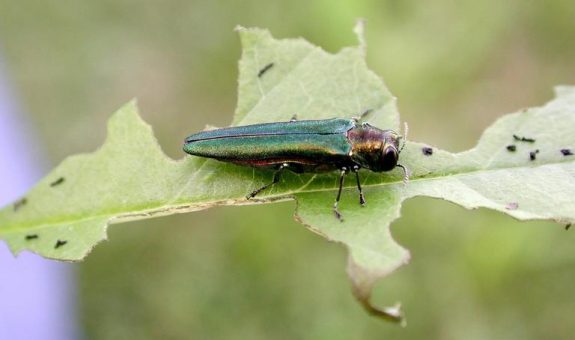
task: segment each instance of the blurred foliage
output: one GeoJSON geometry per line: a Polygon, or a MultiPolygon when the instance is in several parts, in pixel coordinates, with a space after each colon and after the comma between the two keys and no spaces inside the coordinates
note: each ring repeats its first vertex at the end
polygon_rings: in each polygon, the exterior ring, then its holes
{"type": "MultiPolygon", "coordinates": [[[[239,42],[232,30],[235,25],[268,27],[276,37],[302,36],[332,52],[355,41],[351,29],[356,17],[367,18],[368,65],[380,75],[398,99],[402,118],[410,123],[410,136],[456,152],[472,146],[482,130],[501,114],[548,101],[553,84],[575,84],[575,3],[571,0],[528,1],[377,1],[373,0],[334,2],[325,0],[278,2],[260,1],[121,1],[61,2],[0,0],[0,48],[16,89],[37,132],[37,146],[56,164],[69,154],[95,149],[104,139],[106,119],[123,103],[138,96],[144,119],[152,124],[167,154],[181,158],[180,143],[185,136],[207,124],[223,126],[230,123],[235,101],[239,42]]],[[[392,229],[399,243],[412,250],[412,263],[383,281],[376,294],[381,304],[402,301],[410,323],[405,330],[369,317],[353,300],[344,271],[345,253],[340,246],[327,243],[291,220],[292,203],[256,207],[224,208],[178,216],[110,228],[112,241],[101,246],[79,267],[81,316],[89,339],[118,339],[189,338],[366,339],[374,338],[509,339],[570,338],[575,330],[569,318],[575,308],[575,299],[569,291],[575,272],[572,233],[548,223],[520,223],[499,214],[482,210],[467,212],[446,202],[418,199],[407,202],[392,229]]]]}

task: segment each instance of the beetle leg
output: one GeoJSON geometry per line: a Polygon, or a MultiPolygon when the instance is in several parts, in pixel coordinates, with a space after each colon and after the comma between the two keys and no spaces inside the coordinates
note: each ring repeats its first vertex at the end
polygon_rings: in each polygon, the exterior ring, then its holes
{"type": "Polygon", "coordinates": [[[250,199],[254,197],[262,191],[271,186],[279,182],[281,173],[283,169],[289,166],[289,164],[287,163],[283,163],[274,173],[273,179],[271,183],[269,183],[255,190],[246,196],[246,199],[250,199]]]}
{"type": "Polygon", "coordinates": [[[338,204],[340,199],[345,176],[347,172],[347,170],[344,166],[341,170],[339,182],[339,187],[337,196],[333,208],[334,213],[337,219],[343,222],[342,216],[338,210],[338,204]]]}
{"type": "Polygon", "coordinates": [[[372,113],[373,109],[368,109],[362,113],[360,117],[361,122],[362,121],[365,120],[367,116],[371,113],[372,113]]]}
{"type": "Polygon", "coordinates": [[[359,171],[358,173],[359,168],[358,166],[354,166],[353,172],[354,171],[356,176],[357,186],[359,192],[359,196],[360,204],[363,206],[365,206],[365,200],[363,192],[361,186],[359,176],[359,171]]]}
{"type": "Polygon", "coordinates": [[[353,119],[356,123],[363,122],[370,113],[372,113],[373,109],[367,109],[358,117],[359,116],[354,116],[350,119],[353,119]]]}

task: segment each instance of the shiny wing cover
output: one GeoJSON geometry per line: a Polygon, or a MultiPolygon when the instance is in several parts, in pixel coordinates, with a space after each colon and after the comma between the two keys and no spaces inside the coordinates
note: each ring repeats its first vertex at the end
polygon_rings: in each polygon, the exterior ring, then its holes
{"type": "Polygon", "coordinates": [[[348,119],[330,119],[328,120],[312,120],[272,123],[226,128],[202,132],[192,135],[185,140],[184,151],[193,155],[253,166],[268,166],[276,164],[287,163],[316,166],[323,165],[329,168],[336,168],[347,160],[351,147],[346,132],[355,126],[355,121],[348,119]]]}

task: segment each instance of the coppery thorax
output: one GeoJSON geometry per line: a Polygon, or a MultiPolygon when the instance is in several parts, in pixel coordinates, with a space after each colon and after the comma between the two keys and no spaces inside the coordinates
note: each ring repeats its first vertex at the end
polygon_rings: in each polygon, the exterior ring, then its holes
{"type": "Polygon", "coordinates": [[[399,135],[392,130],[382,130],[365,123],[351,129],[346,133],[352,147],[350,154],[351,159],[362,167],[375,171],[389,171],[395,167],[397,160],[393,161],[384,156],[386,151],[393,148],[397,153],[399,141],[399,135]]]}

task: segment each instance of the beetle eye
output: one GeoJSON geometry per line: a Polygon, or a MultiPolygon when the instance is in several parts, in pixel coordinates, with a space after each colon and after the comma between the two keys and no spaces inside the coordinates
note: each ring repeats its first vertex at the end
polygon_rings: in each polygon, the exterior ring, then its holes
{"type": "Polygon", "coordinates": [[[394,169],[397,164],[398,158],[398,154],[396,149],[392,147],[388,147],[384,149],[383,156],[381,160],[381,169],[384,171],[388,171],[394,169]]]}

